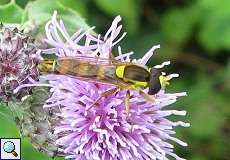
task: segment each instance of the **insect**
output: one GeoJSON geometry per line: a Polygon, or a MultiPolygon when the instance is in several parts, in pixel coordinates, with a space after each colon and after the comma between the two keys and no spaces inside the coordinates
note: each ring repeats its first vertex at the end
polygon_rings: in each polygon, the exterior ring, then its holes
{"type": "Polygon", "coordinates": [[[93,81],[105,83],[114,84],[115,88],[107,90],[101,94],[89,108],[93,106],[103,97],[117,92],[123,89],[128,89],[125,98],[125,103],[126,113],[129,114],[130,110],[129,102],[130,98],[130,90],[139,90],[140,95],[142,95],[146,100],[150,101],[154,101],[153,95],[157,93],[162,87],[165,82],[165,77],[161,73],[159,69],[153,68],[149,69],[134,63],[130,62],[121,62],[117,60],[113,59],[108,59],[89,57],[80,56],[76,57],[69,57],[53,59],[46,59],[40,62],[38,66],[40,72],[45,73],[53,73],[71,76],[82,80],[89,81],[93,81]],[[147,95],[142,89],[148,88],[149,86],[149,91],[147,95]]]}

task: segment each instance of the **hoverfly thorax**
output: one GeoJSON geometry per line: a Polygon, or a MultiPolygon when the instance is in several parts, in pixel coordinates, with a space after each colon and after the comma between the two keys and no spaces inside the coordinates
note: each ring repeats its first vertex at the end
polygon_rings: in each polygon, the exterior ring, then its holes
{"type": "Polygon", "coordinates": [[[138,88],[146,88],[148,86],[148,82],[150,77],[150,74],[147,69],[146,69],[142,67],[137,65],[132,64],[130,65],[122,65],[117,67],[116,70],[116,75],[125,82],[132,84],[132,87],[133,89],[138,88]]]}

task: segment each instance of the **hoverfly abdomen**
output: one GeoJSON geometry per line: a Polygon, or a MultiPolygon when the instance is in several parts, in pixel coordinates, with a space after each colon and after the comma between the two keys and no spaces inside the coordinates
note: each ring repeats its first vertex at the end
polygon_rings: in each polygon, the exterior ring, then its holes
{"type": "Polygon", "coordinates": [[[38,64],[38,70],[41,72],[50,73],[54,73],[55,71],[56,64],[56,60],[44,60],[38,64]]]}
{"type": "Polygon", "coordinates": [[[99,66],[93,65],[89,63],[85,62],[78,61],[74,59],[60,59],[57,61],[57,65],[56,69],[59,74],[62,74],[74,76],[87,77],[97,77],[97,73],[99,69],[99,66]]]}

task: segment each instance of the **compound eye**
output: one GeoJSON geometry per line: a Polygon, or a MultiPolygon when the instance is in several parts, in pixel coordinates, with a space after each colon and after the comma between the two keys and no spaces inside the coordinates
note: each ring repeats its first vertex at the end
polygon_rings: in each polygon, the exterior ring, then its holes
{"type": "Polygon", "coordinates": [[[161,88],[160,80],[159,78],[161,74],[159,70],[160,69],[152,68],[150,71],[150,75],[149,86],[149,90],[148,94],[151,95],[153,95],[159,92],[161,88]]]}

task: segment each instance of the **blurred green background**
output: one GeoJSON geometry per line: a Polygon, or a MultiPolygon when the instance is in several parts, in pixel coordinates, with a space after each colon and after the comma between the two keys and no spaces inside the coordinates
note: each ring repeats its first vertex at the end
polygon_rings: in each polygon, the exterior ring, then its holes
{"type": "MultiPolygon", "coordinates": [[[[96,32],[103,33],[107,30],[116,15],[122,15],[124,27],[122,31],[127,31],[128,35],[120,44],[125,52],[131,51],[135,52],[134,58],[141,57],[152,45],[161,44],[161,49],[158,49],[148,65],[158,64],[164,61],[171,60],[172,65],[166,68],[166,72],[176,72],[180,74],[180,78],[171,81],[168,91],[173,92],[186,91],[188,96],[180,99],[177,103],[169,108],[188,111],[187,117],[171,117],[174,119],[180,119],[191,123],[191,127],[186,129],[181,127],[176,128],[177,136],[190,144],[186,148],[176,145],[176,153],[181,156],[189,160],[230,160],[230,99],[230,4],[230,0],[90,0],[37,0],[33,1],[27,0],[18,0],[14,1],[6,0],[0,0],[0,20],[6,24],[18,23],[25,27],[33,29],[32,35],[40,39],[44,34],[44,25],[51,16],[54,10],[58,11],[59,15],[64,21],[70,32],[76,31],[80,27],[89,27],[84,23],[84,19],[89,26],[96,26],[96,32]]],[[[0,137],[18,137],[20,136],[14,124],[1,114],[0,117],[0,137]]],[[[23,160],[49,160],[50,158],[34,150],[27,139],[23,139],[23,160]]],[[[0,112],[5,113],[9,112],[4,107],[0,107],[0,112]]]]}

